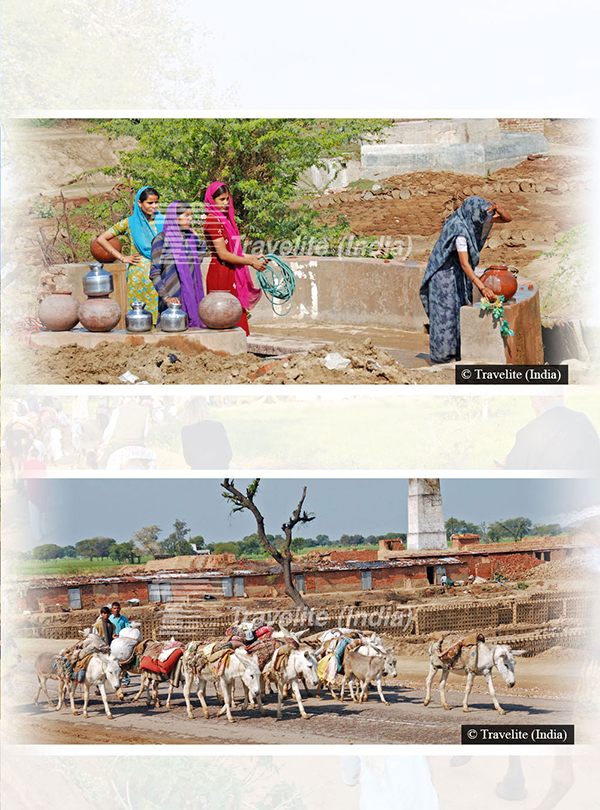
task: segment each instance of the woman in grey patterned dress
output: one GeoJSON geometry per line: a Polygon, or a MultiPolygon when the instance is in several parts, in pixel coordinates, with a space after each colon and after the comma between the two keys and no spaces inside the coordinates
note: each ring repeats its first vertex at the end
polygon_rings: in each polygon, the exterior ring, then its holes
{"type": "Polygon", "coordinates": [[[445,222],[440,236],[431,253],[420,290],[420,296],[426,312],[429,317],[430,356],[433,363],[445,363],[460,359],[460,307],[473,303],[473,284],[479,288],[483,296],[492,302],[496,298],[495,294],[485,287],[475,272],[479,262],[479,255],[494,222],[510,222],[512,218],[510,214],[480,197],[473,196],[467,198],[460,207],[445,222]]]}

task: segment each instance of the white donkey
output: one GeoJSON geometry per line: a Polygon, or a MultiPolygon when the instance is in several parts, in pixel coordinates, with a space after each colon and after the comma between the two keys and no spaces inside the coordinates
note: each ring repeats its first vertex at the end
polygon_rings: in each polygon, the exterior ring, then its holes
{"type": "MultiPolygon", "coordinates": [[[[261,712],[263,712],[260,688],[260,672],[257,655],[249,655],[245,649],[239,648],[231,652],[224,667],[219,672],[218,661],[211,665],[207,663],[200,671],[193,670],[190,665],[185,653],[183,659],[183,673],[184,681],[183,692],[189,719],[194,717],[190,699],[191,692],[194,681],[198,680],[198,688],[197,695],[202,707],[205,719],[209,717],[209,713],[205,698],[207,682],[214,683],[223,697],[224,705],[218,710],[217,717],[225,713],[229,723],[235,722],[231,714],[231,709],[233,705],[233,684],[239,677],[244,688],[245,698],[243,706],[244,710],[256,700],[261,712]]],[[[166,706],[169,708],[172,691],[170,688],[166,706]]]]}
{"type": "Polygon", "coordinates": [[[430,657],[430,667],[426,682],[426,695],[424,701],[424,707],[431,702],[431,689],[433,678],[438,670],[442,671],[440,682],[440,699],[443,706],[447,710],[452,709],[446,700],[445,687],[446,681],[451,670],[467,677],[462,707],[464,712],[469,712],[468,701],[475,676],[484,676],[496,710],[502,715],[506,714],[505,710],[500,706],[493,686],[492,671],[495,666],[509,688],[513,687],[516,681],[515,670],[516,661],[515,656],[524,654],[523,650],[511,650],[508,645],[495,645],[489,646],[480,640],[477,644],[477,655],[476,664],[472,664],[470,656],[461,651],[457,661],[451,666],[440,659],[437,650],[437,642],[432,642],[429,649],[430,657]]]}
{"type": "MultiPolygon", "coordinates": [[[[114,719],[108,704],[105,686],[107,680],[120,701],[125,698],[120,684],[121,674],[119,663],[114,657],[106,653],[96,651],[90,659],[86,669],[83,684],[84,697],[83,716],[87,718],[89,716],[87,711],[90,694],[90,687],[97,686],[100,692],[107,718],[114,719]]],[[[72,679],[66,682],[61,679],[59,690],[59,700],[55,710],[59,711],[64,703],[65,688],[69,695],[72,713],[77,716],[78,712],[75,707],[74,694],[78,681],[72,679]]]]}
{"type": "Polygon", "coordinates": [[[319,682],[316,657],[308,650],[293,650],[288,653],[276,651],[270,661],[266,664],[262,674],[265,682],[271,682],[276,685],[278,694],[277,719],[281,719],[282,713],[282,704],[285,688],[290,687],[296,699],[302,719],[309,719],[302,702],[300,691],[300,680],[309,688],[316,688],[319,682]],[[283,655],[283,660],[277,660],[283,655]]]}

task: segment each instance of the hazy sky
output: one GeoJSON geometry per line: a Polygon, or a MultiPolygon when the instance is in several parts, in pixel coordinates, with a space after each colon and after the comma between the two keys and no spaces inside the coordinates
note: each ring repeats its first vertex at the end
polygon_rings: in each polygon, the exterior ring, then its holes
{"type": "MultiPolygon", "coordinates": [[[[255,531],[254,519],[246,513],[230,514],[230,506],[221,496],[220,479],[168,479],[162,480],[124,479],[75,480],[49,480],[51,510],[46,541],[65,545],[98,535],[113,537],[119,542],[127,541],[138,528],[154,524],[162,527],[164,536],[169,533],[176,517],[186,521],[193,535],[200,534],[209,542],[236,540],[255,531]]],[[[407,531],[407,479],[307,479],[262,479],[257,501],[265,516],[267,531],[276,534],[297,503],[305,483],[307,487],[306,509],[316,515],[316,519],[296,533],[308,537],[323,533],[337,540],[342,533],[364,535],[407,531]]],[[[554,514],[581,508],[597,502],[586,481],[517,479],[442,479],[442,491],[445,518],[453,516],[477,523],[525,515],[537,522],[549,522],[554,514]]],[[[245,487],[249,481],[235,480],[238,487],[245,487]]]]}

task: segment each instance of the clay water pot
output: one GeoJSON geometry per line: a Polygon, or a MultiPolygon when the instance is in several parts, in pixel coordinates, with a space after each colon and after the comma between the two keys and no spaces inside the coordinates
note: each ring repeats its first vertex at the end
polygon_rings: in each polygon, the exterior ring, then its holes
{"type": "Polygon", "coordinates": [[[199,306],[199,314],[201,319],[207,328],[219,330],[220,329],[228,329],[234,326],[239,320],[242,314],[242,307],[240,302],[234,295],[227,291],[220,291],[214,290],[204,297],[199,306]]]}
{"type": "MultiPolygon", "coordinates": [[[[97,238],[91,242],[90,250],[93,257],[98,261],[104,263],[111,263],[118,260],[111,254],[106,251],[98,242],[97,238]]],[[[107,239],[111,247],[120,253],[121,251],[121,242],[115,235],[107,239]]]]}
{"type": "Polygon", "coordinates": [[[489,267],[480,278],[484,285],[498,296],[503,295],[506,302],[513,297],[517,290],[518,286],[518,282],[514,275],[509,271],[507,266],[503,265],[489,267]]]}
{"type": "Polygon", "coordinates": [[[79,306],[79,319],[81,323],[88,331],[95,332],[107,332],[112,330],[118,323],[121,317],[121,307],[116,301],[106,296],[89,298],[79,306]]]}
{"type": "Polygon", "coordinates": [[[39,319],[46,328],[52,331],[68,331],[75,327],[79,320],[79,303],[73,296],[69,290],[64,292],[56,292],[45,298],[40,304],[38,311],[38,315],[39,319]]]}

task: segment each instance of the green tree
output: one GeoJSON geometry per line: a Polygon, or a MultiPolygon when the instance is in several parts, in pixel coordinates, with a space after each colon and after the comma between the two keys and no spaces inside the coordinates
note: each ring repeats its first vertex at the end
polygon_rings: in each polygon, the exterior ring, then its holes
{"type": "Polygon", "coordinates": [[[448,543],[453,534],[464,534],[469,533],[478,534],[480,533],[478,525],[463,520],[452,517],[446,519],[445,526],[448,543]]]}
{"type": "Polygon", "coordinates": [[[563,533],[563,527],[559,524],[534,524],[528,534],[539,537],[546,536],[555,536],[563,533]]]}
{"type": "Polygon", "coordinates": [[[141,553],[153,556],[160,553],[161,545],[158,538],[162,531],[161,527],[154,525],[142,528],[133,534],[131,541],[135,547],[141,550],[141,553]]]}
{"type": "Polygon", "coordinates": [[[356,546],[361,545],[365,543],[365,537],[359,534],[353,535],[343,534],[340,538],[339,542],[340,546],[356,546]]]}
{"type": "Polygon", "coordinates": [[[196,536],[191,538],[189,538],[190,545],[194,545],[199,549],[201,549],[205,547],[205,541],[203,536],[199,535],[196,536]]]}
{"type": "Polygon", "coordinates": [[[508,538],[514,541],[520,541],[525,536],[531,533],[532,525],[532,521],[528,518],[519,517],[501,521],[497,521],[491,524],[488,529],[488,537],[493,542],[499,542],[504,539],[508,538]]]}
{"type": "MultiPolygon", "coordinates": [[[[256,555],[264,553],[264,549],[256,532],[252,534],[244,537],[240,544],[240,551],[245,555],[251,554],[256,555]]],[[[274,540],[273,536],[269,536],[272,542],[274,540]]]]}
{"type": "Polygon", "coordinates": [[[193,550],[187,537],[191,530],[187,526],[185,522],[178,519],[174,520],[174,529],[172,533],[167,536],[161,545],[161,553],[166,555],[173,556],[189,555],[193,554],[193,550]]]}
{"type": "Polygon", "coordinates": [[[241,554],[240,543],[235,541],[230,541],[228,542],[219,542],[214,544],[211,548],[212,553],[217,554],[221,554],[228,553],[235,554],[238,558],[241,554]]]}
{"type": "Polygon", "coordinates": [[[171,119],[116,119],[100,124],[99,128],[113,137],[128,135],[137,138],[137,147],[120,154],[120,165],[105,169],[109,173],[131,177],[134,185],[149,184],[159,189],[167,199],[203,200],[206,187],[217,177],[230,185],[241,233],[251,240],[302,240],[310,238],[336,240],[348,224],[341,218],[335,227],[322,224],[317,211],[303,201],[298,190],[298,181],[303,171],[322,162],[324,156],[337,154],[380,132],[390,122],[382,119],[345,119],[227,118],[171,119]]]}
{"type": "Polygon", "coordinates": [[[124,562],[128,561],[133,564],[135,561],[140,562],[139,550],[135,548],[132,541],[127,541],[122,543],[114,545],[111,550],[111,557],[120,562],[124,562]]]}
{"type": "Polygon", "coordinates": [[[107,538],[102,536],[94,538],[96,551],[96,556],[97,556],[103,559],[111,556],[112,550],[116,545],[116,541],[112,538],[107,538]]]}
{"type": "Polygon", "coordinates": [[[71,545],[66,545],[68,546],[63,547],[61,557],[66,558],[74,558],[77,556],[77,552],[75,546],[71,545]]]}
{"type": "Polygon", "coordinates": [[[32,558],[38,560],[48,560],[57,559],[62,556],[62,547],[55,544],[44,544],[36,547],[32,551],[32,558]]]}
{"type": "Polygon", "coordinates": [[[86,539],[76,543],[75,546],[77,552],[77,556],[87,558],[91,560],[98,556],[95,539],[86,539]]]}

